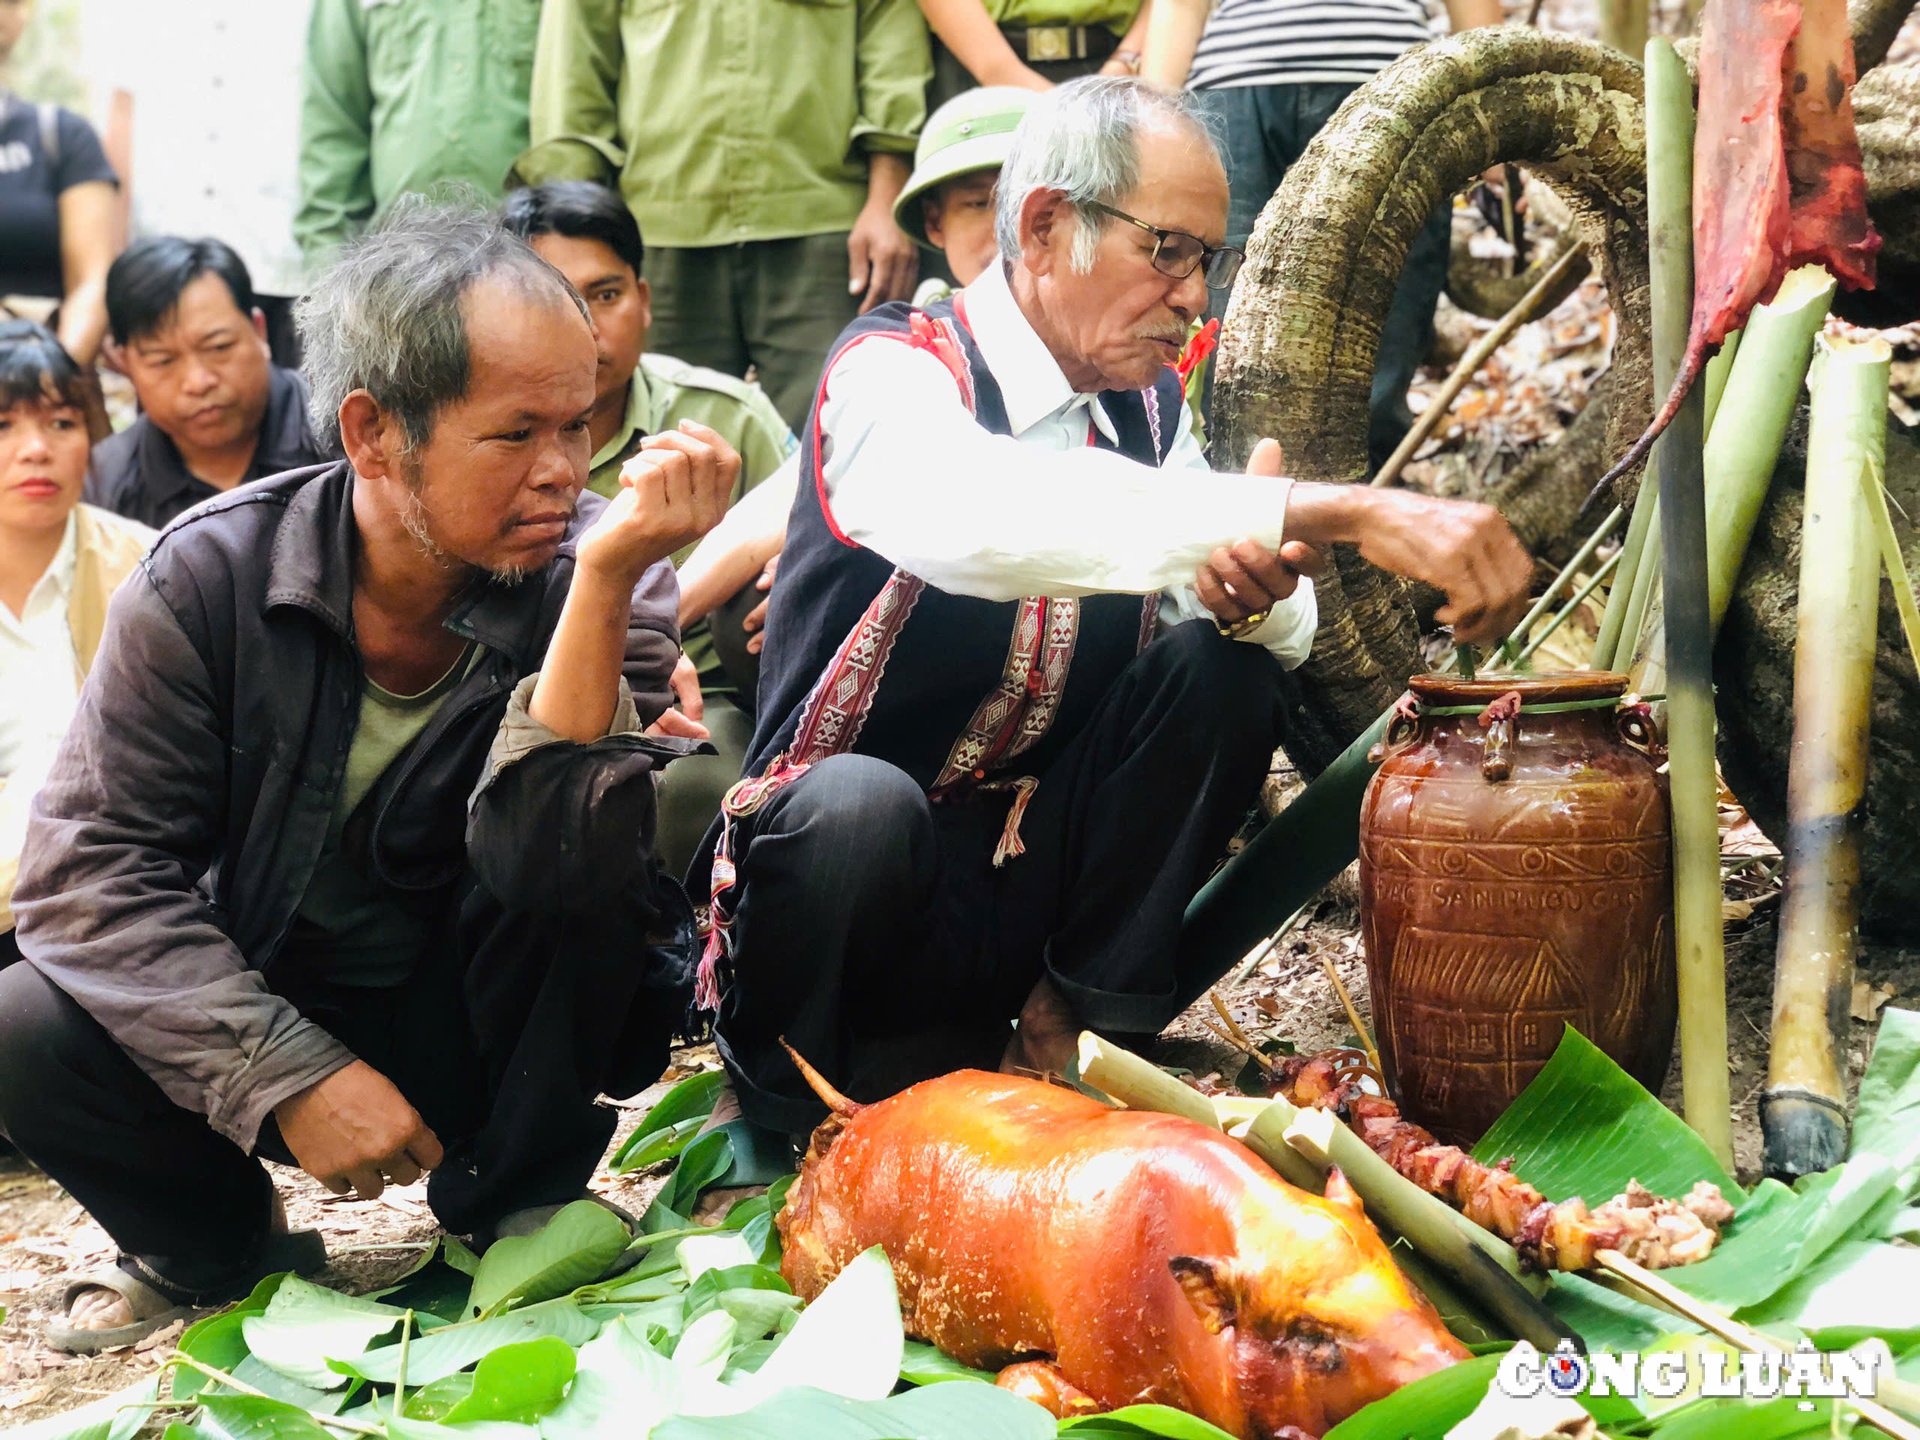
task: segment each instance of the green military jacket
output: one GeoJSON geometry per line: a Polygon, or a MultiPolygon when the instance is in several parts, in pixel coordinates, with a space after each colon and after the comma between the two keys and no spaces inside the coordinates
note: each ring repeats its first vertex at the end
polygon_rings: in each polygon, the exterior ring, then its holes
{"type": "Polygon", "coordinates": [[[401,195],[452,183],[472,187],[490,199],[500,196],[509,167],[528,142],[527,108],[541,0],[313,0],[304,76],[295,235],[310,271],[323,263],[339,245],[368,227],[401,195]]]}
{"type": "Polygon", "coordinates": [[[868,152],[912,154],[924,115],[924,91],[932,73],[928,31],[914,0],[545,0],[532,88],[531,147],[515,168],[528,184],[566,178],[598,180],[621,188],[650,246],[699,247],[850,230],[865,201],[868,152]]]}

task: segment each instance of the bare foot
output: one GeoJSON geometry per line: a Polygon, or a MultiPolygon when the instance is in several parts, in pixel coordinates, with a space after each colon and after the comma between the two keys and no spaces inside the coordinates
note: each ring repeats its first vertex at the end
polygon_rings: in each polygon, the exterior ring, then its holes
{"type": "Polygon", "coordinates": [[[1078,1038],[1082,1028],[1066,1001],[1049,981],[1044,978],[1037,983],[1023,1006],[1014,1036],[1007,1048],[1000,1067],[1004,1073],[1064,1074],[1071,1068],[1077,1054],[1078,1038]]]}

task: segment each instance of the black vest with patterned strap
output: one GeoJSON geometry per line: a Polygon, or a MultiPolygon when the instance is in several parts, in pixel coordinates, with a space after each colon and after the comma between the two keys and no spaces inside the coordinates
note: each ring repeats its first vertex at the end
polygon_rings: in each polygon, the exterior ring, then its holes
{"type": "MultiPolygon", "coordinates": [[[[770,610],[758,696],[757,726],[742,779],[726,794],[711,863],[707,942],[697,974],[696,1005],[717,1010],[731,951],[731,892],[737,880],[731,827],[822,758],[856,752],[894,763],[939,800],[979,787],[1013,792],[995,866],[1021,854],[1020,816],[1053,755],[1069,741],[1152,634],[1159,597],[1111,594],[1066,601],[1034,597],[1005,603],[955,595],[933,587],[845,536],[834,522],[821,477],[820,396],[837,360],[856,343],[902,344],[925,350],[943,362],[976,421],[995,434],[1011,433],[1004,401],[964,323],[963,299],[919,310],[891,303],[855,321],[834,345],[803,441],[802,470],[770,610]]],[[[1181,419],[1182,382],[1170,368],[1148,389],[1099,395],[1119,437],[1117,448],[1093,431],[1093,443],[1155,467],[1165,463],[1181,419]]],[[[926,503],[960,507],[973,503],[962,475],[951,494],[928,493],[926,503]]],[[[1018,512],[1001,517],[1012,534],[1022,522],[1018,512]]]]}
{"type": "MultiPolygon", "coordinates": [[[[1051,756],[1074,735],[1150,634],[1158,598],[1115,594],[1072,600],[991,601],[948,593],[902,572],[882,556],[845,538],[835,525],[820,474],[819,395],[803,439],[802,473],[772,600],[759,690],[758,721],[744,774],[757,777],[782,756],[803,764],[843,750],[871,755],[898,766],[937,796],[1006,775],[1043,775],[1051,756]]],[[[1011,432],[1003,398],[953,301],[919,311],[893,303],[858,319],[839,338],[825,373],[855,343],[900,343],[930,350],[947,365],[979,425],[995,434],[1011,432]]],[[[1117,448],[1095,432],[1094,443],[1148,464],[1161,465],[1174,443],[1182,402],[1180,382],[1170,368],[1146,391],[1104,392],[1098,397],[1120,439],[1117,448]]],[[[945,494],[927,488],[924,503],[960,509],[974,503],[962,475],[945,494]]],[[[998,518],[1017,536],[1022,517],[1016,510],[998,518]]]]}

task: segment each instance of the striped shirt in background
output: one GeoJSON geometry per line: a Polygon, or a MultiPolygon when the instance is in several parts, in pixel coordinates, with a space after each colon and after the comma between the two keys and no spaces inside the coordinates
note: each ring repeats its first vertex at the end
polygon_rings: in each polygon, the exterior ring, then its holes
{"type": "Polygon", "coordinates": [[[1419,0],[1222,0],[1208,22],[1195,56],[1188,85],[1195,90],[1278,84],[1365,82],[1412,48],[1432,38],[1425,10],[1419,0]]]}

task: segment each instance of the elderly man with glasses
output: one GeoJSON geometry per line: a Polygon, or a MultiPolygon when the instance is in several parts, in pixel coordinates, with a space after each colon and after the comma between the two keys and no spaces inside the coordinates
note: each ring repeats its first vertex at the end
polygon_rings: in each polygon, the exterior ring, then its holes
{"type": "Polygon", "coordinates": [[[1229,284],[1242,256],[1223,245],[1229,192],[1217,149],[1187,100],[1120,77],[1070,82],[1038,100],[1018,129],[996,196],[1000,262],[955,296],[922,312],[891,304],[850,325],[829,359],[802,447],[803,475],[767,626],[756,737],[714,836],[711,927],[700,987],[747,1120],[793,1133],[821,1114],[780,1045],[783,1038],[857,1099],[872,1100],[908,1082],[963,1065],[1059,1068],[1081,1026],[1122,1034],[1156,1033],[1218,976],[1180,946],[1181,915],[1245,814],[1281,732],[1280,672],[1306,658],[1317,622],[1310,574],[1318,547],[1349,542],[1378,565],[1441,588],[1462,639],[1501,635],[1524,604],[1531,562],[1495,511],[1398,492],[1288,481],[1276,443],[1263,440],[1245,474],[1213,473],[1192,437],[1174,364],[1211,287],[1229,284]]]}

